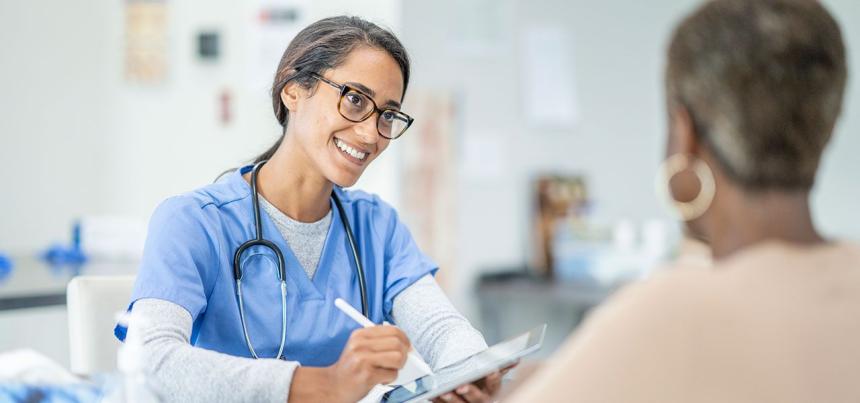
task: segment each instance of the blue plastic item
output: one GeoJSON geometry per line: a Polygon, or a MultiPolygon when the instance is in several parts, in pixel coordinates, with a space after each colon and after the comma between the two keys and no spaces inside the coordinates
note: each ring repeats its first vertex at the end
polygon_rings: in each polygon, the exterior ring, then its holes
{"type": "Polygon", "coordinates": [[[67,246],[57,243],[51,246],[40,255],[40,258],[50,265],[55,267],[62,266],[80,266],[87,262],[87,257],[83,252],[81,245],[81,225],[80,221],[75,221],[72,226],[71,241],[71,245],[67,246]]]}
{"type": "Polygon", "coordinates": [[[86,262],[87,258],[85,254],[81,250],[73,247],[71,248],[58,244],[56,244],[51,247],[41,254],[41,258],[52,266],[73,265],[80,265],[86,262]]]}
{"type": "Polygon", "coordinates": [[[7,277],[12,271],[13,267],[13,263],[11,259],[7,256],[0,253],[0,281],[7,277]]]}
{"type": "Polygon", "coordinates": [[[37,385],[8,383],[4,383],[0,385],[0,401],[5,402],[57,402],[80,403],[97,402],[101,400],[102,392],[96,386],[85,384],[59,385],[37,385]]]}
{"type": "Polygon", "coordinates": [[[9,270],[13,267],[13,264],[11,258],[1,253],[0,254],[0,271],[9,270]]]}

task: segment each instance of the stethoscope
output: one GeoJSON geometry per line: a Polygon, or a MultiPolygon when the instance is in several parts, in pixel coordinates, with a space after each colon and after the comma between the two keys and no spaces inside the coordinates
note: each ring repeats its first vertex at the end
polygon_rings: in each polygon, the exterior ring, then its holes
{"type": "MultiPolygon", "coordinates": [[[[233,268],[240,319],[245,340],[248,348],[254,358],[259,358],[250,339],[246,324],[242,291],[242,270],[240,259],[243,252],[250,247],[259,246],[270,249],[276,256],[278,267],[278,278],[280,285],[282,316],[281,339],[276,358],[283,358],[282,356],[286,341],[287,308],[286,303],[286,274],[283,253],[277,245],[263,238],[259,204],[259,197],[257,189],[257,175],[260,168],[268,161],[264,160],[256,164],[252,170],[250,182],[252,193],[256,238],[247,241],[240,245],[233,256],[233,268]]],[[[363,268],[347,216],[337,195],[333,191],[331,197],[335,204],[347,236],[354,260],[359,284],[363,314],[367,316],[368,309],[366,287],[363,268]]]]}

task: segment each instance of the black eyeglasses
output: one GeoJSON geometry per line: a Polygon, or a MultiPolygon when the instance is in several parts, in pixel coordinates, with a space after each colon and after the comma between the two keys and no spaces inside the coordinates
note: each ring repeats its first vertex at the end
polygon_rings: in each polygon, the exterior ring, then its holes
{"type": "Polygon", "coordinates": [[[345,84],[339,84],[327,79],[316,73],[310,73],[310,75],[332,86],[340,91],[340,97],[338,103],[338,110],[343,118],[356,123],[364,121],[376,112],[378,114],[377,123],[377,128],[379,135],[387,139],[395,139],[401,136],[411,125],[415,121],[411,116],[394,109],[380,109],[371,97],[367,95],[360,90],[345,84]]]}

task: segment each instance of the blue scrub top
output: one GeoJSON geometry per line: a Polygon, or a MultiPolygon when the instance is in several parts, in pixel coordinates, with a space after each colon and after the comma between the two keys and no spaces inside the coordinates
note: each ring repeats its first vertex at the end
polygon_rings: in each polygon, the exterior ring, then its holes
{"type": "MultiPolygon", "coordinates": [[[[178,304],[190,312],[193,322],[191,345],[236,356],[251,357],[243,336],[236,296],[232,265],[234,253],[241,244],[255,237],[251,188],[242,176],[253,167],[245,166],[216,183],[186,194],[167,199],[156,210],[151,219],[141,265],[128,309],[140,298],[157,298],[178,304]]],[[[334,213],[316,273],[310,280],[268,214],[261,213],[263,237],[281,248],[285,260],[287,279],[287,338],[284,350],[284,358],[308,366],[327,366],[336,362],[351,332],[360,326],[334,306],[334,299],[342,298],[361,310],[361,300],[355,266],[343,225],[334,203],[330,201],[334,213]]],[[[393,208],[374,195],[359,191],[348,191],[335,187],[351,226],[365,273],[369,309],[368,316],[373,322],[391,321],[392,300],[403,290],[425,275],[435,274],[437,267],[418,247],[393,208]]],[[[281,303],[275,256],[265,248],[254,247],[243,253],[243,293],[249,336],[259,356],[268,358],[276,356],[281,336],[281,303]]],[[[124,340],[126,330],[119,325],[114,331],[120,340],[124,340]]]]}

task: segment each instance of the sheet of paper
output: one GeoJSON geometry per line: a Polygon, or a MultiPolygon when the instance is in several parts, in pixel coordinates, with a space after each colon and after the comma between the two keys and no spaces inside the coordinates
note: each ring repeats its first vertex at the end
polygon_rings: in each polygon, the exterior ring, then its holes
{"type": "Polygon", "coordinates": [[[168,13],[166,1],[126,0],[125,5],[124,64],[125,78],[130,82],[150,84],[162,84],[168,75],[168,13]]]}
{"type": "Polygon", "coordinates": [[[248,84],[249,89],[265,94],[270,88],[280,60],[287,46],[300,30],[310,23],[307,18],[307,14],[310,0],[256,0],[247,3],[249,7],[248,12],[245,36],[247,41],[248,84]]]}
{"type": "Polygon", "coordinates": [[[575,76],[573,57],[573,47],[568,37],[568,32],[561,26],[543,26],[528,27],[522,35],[521,71],[523,75],[522,84],[524,108],[527,121],[530,125],[542,128],[559,129],[569,128],[578,123],[580,117],[579,106],[576,95],[575,76]]]}

